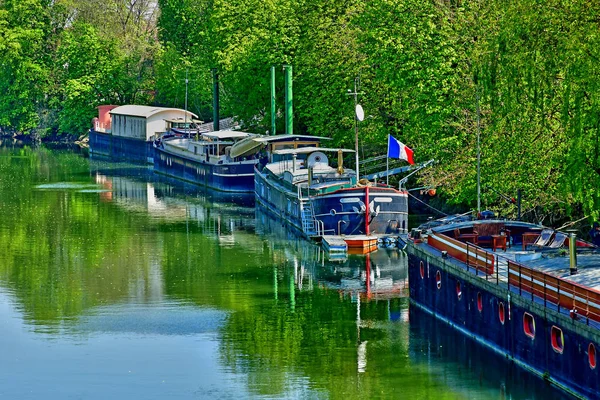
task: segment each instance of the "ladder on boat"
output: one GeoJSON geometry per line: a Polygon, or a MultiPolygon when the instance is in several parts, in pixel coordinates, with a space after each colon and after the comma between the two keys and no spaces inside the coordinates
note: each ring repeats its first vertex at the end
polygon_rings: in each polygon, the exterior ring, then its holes
{"type": "Polygon", "coordinates": [[[314,208],[311,199],[301,199],[300,202],[301,219],[302,223],[302,229],[305,235],[309,237],[323,236],[323,222],[316,219],[314,212],[314,208]]]}

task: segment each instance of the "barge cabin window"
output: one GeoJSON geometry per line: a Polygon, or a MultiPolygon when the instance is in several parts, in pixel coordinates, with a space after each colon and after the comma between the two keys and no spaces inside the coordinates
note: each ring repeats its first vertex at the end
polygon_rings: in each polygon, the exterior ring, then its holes
{"type": "Polygon", "coordinates": [[[423,261],[420,261],[420,275],[421,279],[424,279],[424,265],[423,261]]]}
{"type": "Polygon", "coordinates": [[[437,288],[440,289],[441,289],[442,284],[441,281],[441,274],[439,270],[436,273],[436,280],[437,288]]]}
{"type": "Polygon", "coordinates": [[[456,291],[458,300],[460,300],[462,296],[461,284],[460,281],[457,280],[456,285],[456,291]]]}
{"type": "Polygon", "coordinates": [[[595,369],[596,365],[596,354],[595,345],[592,343],[590,343],[588,347],[588,356],[589,364],[591,369],[595,369]]]}
{"type": "Polygon", "coordinates": [[[504,304],[505,303],[501,302],[499,304],[499,309],[498,311],[499,315],[499,319],[502,324],[506,323],[505,322],[505,311],[504,304]]]}
{"type": "Polygon", "coordinates": [[[562,354],[564,349],[564,338],[563,333],[561,329],[555,326],[552,326],[551,331],[551,343],[554,350],[558,353],[562,354]]]}
{"type": "Polygon", "coordinates": [[[523,326],[524,332],[527,336],[531,338],[535,338],[535,322],[534,318],[531,314],[527,313],[524,313],[523,318],[523,326]]]}
{"type": "Polygon", "coordinates": [[[481,292],[478,292],[477,295],[477,307],[479,312],[481,313],[483,308],[482,297],[482,296],[481,292]]]}

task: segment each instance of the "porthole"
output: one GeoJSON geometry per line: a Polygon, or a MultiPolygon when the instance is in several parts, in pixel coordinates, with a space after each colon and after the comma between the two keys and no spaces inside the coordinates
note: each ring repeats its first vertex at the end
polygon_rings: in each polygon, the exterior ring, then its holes
{"type": "Polygon", "coordinates": [[[424,279],[424,264],[422,260],[420,263],[420,275],[421,279],[424,279]]]}
{"type": "Polygon", "coordinates": [[[482,296],[481,292],[478,292],[477,295],[477,308],[480,313],[482,312],[483,307],[482,296]]]}
{"type": "Polygon", "coordinates": [[[442,284],[441,279],[441,274],[439,270],[436,273],[436,284],[438,289],[441,289],[442,284]]]}
{"type": "Polygon", "coordinates": [[[552,326],[551,331],[551,343],[553,348],[555,352],[562,354],[564,350],[564,337],[561,329],[555,326],[552,326]]]}
{"type": "Polygon", "coordinates": [[[596,361],[596,354],[595,345],[592,343],[590,343],[588,347],[588,358],[589,364],[591,369],[595,369],[597,364],[596,361]]]}
{"type": "Polygon", "coordinates": [[[527,313],[524,313],[523,318],[523,329],[525,334],[529,337],[533,339],[535,336],[535,322],[534,318],[531,314],[527,313]]]}
{"type": "Polygon", "coordinates": [[[505,323],[505,308],[503,302],[500,302],[499,304],[499,308],[498,313],[500,322],[503,324],[505,323]]]}
{"type": "Polygon", "coordinates": [[[457,280],[456,285],[456,292],[458,300],[460,300],[462,296],[462,290],[460,281],[457,280]]]}

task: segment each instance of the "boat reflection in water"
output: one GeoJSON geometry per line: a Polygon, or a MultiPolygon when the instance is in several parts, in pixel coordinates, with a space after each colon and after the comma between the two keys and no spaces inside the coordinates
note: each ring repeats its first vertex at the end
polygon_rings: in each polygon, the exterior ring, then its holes
{"type": "Polygon", "coordinates": [[[377,369],[376,365],[382,361],[380,355],[374,353],[372,358],[367,357],[368,342],[372,341],[376,348],[382,337],[394,337],[393,342],[404,349],[400,352],[406,354],[408,342],[408,280],[406,255],[397,248],[381,248],[373,253],[363,254],[349,254],[342,258],[332,258],[319,246],[299,236],[298,232],[290,229],[284,222],[274,219],[257,207],[256,216],[256,233],[262,237],[266,238],[274,253],[282,252],[284,269],[273,266],[275,298],[280,298],[283,291],[287,291],[291,308],[295,310],[297,301],[307,295],[312,295],[315,299],[332,298],[336,292],[340,302],[337,306],[345,309],[338,315],[332,315],[332,320],[318,322],[320,326],[336,325],[340,331],[336,334],[341,338],[346,338],[350,335],[355,337],[356,357],[356,372],[361,374],[367,371],[368,360],[373,364],[372,373],[377,369]],[[289,274],[289,286],[279,289],[282,276],[289,274]],[[354,319],[356,325],[351,335],[348,330],[348,317],[354,319]],[[353,317],[347,313],[354,308],[353,317]]]}
{"type": "Polygon", "coordinates": [[[256,232],[261,236],[266,237],[274,248],[281,248],[286,254],[287,260],[293,263],[295,269],[299,271],[297,285],[302,286],[304,277],[314,284],[315,279],[321,286],[369,299],[382,299],[404,297],[408,297],[408,286],[407,263],[406,255],[396,247],[383,247],[374,252],[365,254],[346,254],[341,257],[328,255],[321,247],[299,236],[296,230],[291,230],[284,223],[272,218],[260,208],[256,208],[256,232]]]}
{"type": "MultiPolygon", "coordinates": [[[[413,363],[424,366],[431,376],[437,376],[440,380],[439,384],[452,388],[454,392],[459,393],[459,398],[468,398],[473,386],[478,386],[480,392],[478,398],[503,399],[541,399],[545,400],[564,399],[571,399],[572,397],[551,387],[550,384],[522,369],[502,355],[496,353],[417,307],[410,306],[410,335],[409,356],[413,363]]],[[[434,396],[435,390],[431,389],[431,395],[434,396]]]]}
{"type": "Polygon", "coordinates": [[[173,221],[184,220],[189,217],[203,220],[207,218],[208,210],[221,209],[229,211],[237,210],[244,220],[252,222],[253,210],[249,206],[253,205],[254,199],[253,194],[236,194],[212,191],[171,178],[155,175],[151,168],[124,163],[112,163],[90,160],[90,172],[96,181],[103,189],[100,195],[101,200],[112,202],[132,211],[145,212],[154,217],[163,217],[173,221]]]}
{"type": "Polygon", "coordinates": [[[185,230],[187,236],[201,232],[203,236],[214,237],[221,246],[233,245],[237,242],[247,242],[250,238],[254,239],[254,210],[246,205],[252,203],[253,199],[252,195],[219,193],[216,194],[221,201],[216,201],[214,195],[203,188],[173,179],[154,175],[151,170],[146,167],[129,164],[101,163],[93,162],[89,166],[97,184],[104,189],[99,198],[105,202],[111,202],[131,212],[146,215],[162,224],[170,226],[176,230],[185,230]],[[236,239],[236,235],[243,235],[243,238],[236,239]]]}

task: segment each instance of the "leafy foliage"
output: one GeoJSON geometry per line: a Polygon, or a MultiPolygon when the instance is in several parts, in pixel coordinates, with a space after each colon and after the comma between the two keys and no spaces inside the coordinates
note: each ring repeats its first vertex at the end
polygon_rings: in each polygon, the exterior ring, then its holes
{"type": "Polygon", "coordinates": [[[359,1],[223,0],[109,0],[1,0],[0,5],[0,91],[0,125],[4,130],[28,132],[84,132],[97,104],[151,103],[181,107],[185,105],[185,80],[188,76],[188,108],[204,119],[212,119],[212,68],[218,69],[220,79],[221,115],[234,116],[247,128],[261,134],[270,129],[270,66],[276,66],[278,132],[283,131],[283,64],[294,66],[294,132],[331,136],[337,145],[353,146],[353,98],[347,95],[357,76],[361,79],[359,100],[368,116],[360,125],[362,156],[384,153],[388,134],[394,135],[414,149],[418,161],[435,158],[439,164],[420,175],[422,183],[440,188],[437,192],[453,203],[476,206],[477,142],[480,137],[482,206],[499,209],[505,214],[514,215],[516,207],[503,201],[521,189],[528,218],[541,221],[573,214],[600,217],[600,133],[598,68],[599,50],[598,20],[600,6],[587,2],[521,0],[506,2],[387,0],[359,1]]]}

